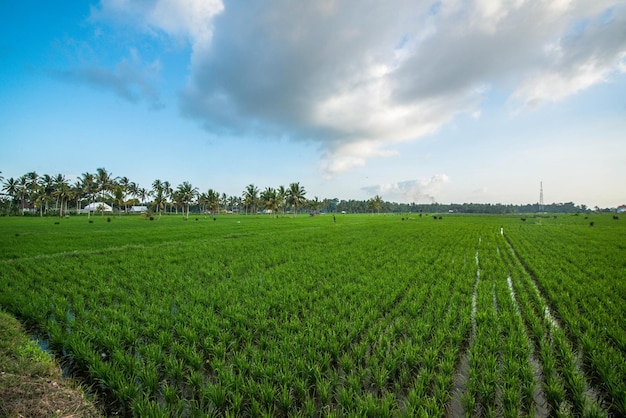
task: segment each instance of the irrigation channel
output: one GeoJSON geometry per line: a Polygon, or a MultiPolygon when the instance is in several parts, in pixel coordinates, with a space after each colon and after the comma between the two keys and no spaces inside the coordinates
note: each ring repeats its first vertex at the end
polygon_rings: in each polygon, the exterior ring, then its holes
{"type": "Polygon", "coordinates": [[[515,216],[348,216],[306,218],[229,216],[185,222],[173,217],[152,222],[128,216],[104,223],[71,218],[55,224],[45,219],[0,219],[0,306],[23,321],[63,363],[97,393],[113,416],[401,416],[477,417],[626,416],[626,282],[623,238],[626,228],[608,217],[595,217],[593,229],[580,216],[532,217],[523,222],[515,216]]]}

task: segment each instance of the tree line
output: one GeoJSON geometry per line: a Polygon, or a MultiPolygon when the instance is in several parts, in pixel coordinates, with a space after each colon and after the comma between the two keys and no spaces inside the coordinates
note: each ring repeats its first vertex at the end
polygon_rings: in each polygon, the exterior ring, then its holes
{"type": "MultiPolygon", "coordinates": [[[[85,172],[74,183],[70,183],[63,174],[51,175],[39,175],[35,172],[29,172],[17,178],[11,177],[5,180],[0,174],[1,189],[0,206],[3,214],[18,214],[35,213],[41,216],[52,214],[62,216],[72,213],[79,213],[85,205],[106,203],[114,207],[120,216],[132,206],[144,206],[159,216],[165,212],[180,212],[187,218],[191,211],[216,213],[225,212],[237,212],[254,213],[261,211],[273,214],[290,210],[295,216],[302,210],[319,211],[323,203],[318,198],[306,199],[306,189],[297,182],[292,183],[288,186],[270,187],[261,190],[253,184],[246,186],[241,196],[230,196],[210,188],[205,192],[201,192],[186,180],[174,188],[170,182],[157,179],[153,181],[150,188],[144,188],[124,177],[116,177],[104,168],[99,168],[93,173],[85,172]]],[[[98,211],[97,204],[93,210],[98,211]]]]}
{"type": "MultiPolygon", "coordinates": [[[[33,171],[16,178],[12,177],[6,179],[0,174],[0,213],[5,215],[30,214],[63,216],[80,212],[87,205],[97,203],[111,204],[120,216],[134,206],[144,206],[159,217],[164,213],[179,212],[188,217],[190,212],[218,213],[235,212],[250,214],[261,212],[272,214],[284,214],[289,211],[295,216],[303,210],[312,214],[323,212],[336,213],[475,213],[498,214],[533,213],[573,213],[589,211],[585,205],[577,205],[572,202],[548,204],[541,206],[537,203],[524,205],[477,203],[450,204],[434,203],[421,204],[384,201],[379,195],[367,200],[350,200],[306,198],[306,189],[297,182],[292,182],[288,186],[268,187],[262,190],[253,184],[246,185],[240,196],[221,193],[211,188],[202,193],[187,180],[175,187],[168,181],[154,180],[149,188],[142,187],[125,177],[116,177],[104,168],[97,168],[94,173],[85,172],[71,184],[63,174],[52,175],[46,174],[40,175],[33,171]]],[[[596,207],[595,211],[604,210],[596,207]]]]}

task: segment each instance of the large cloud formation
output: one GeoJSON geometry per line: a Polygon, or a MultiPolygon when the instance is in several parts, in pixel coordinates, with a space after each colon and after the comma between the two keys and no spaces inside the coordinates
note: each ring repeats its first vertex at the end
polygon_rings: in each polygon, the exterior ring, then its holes
{"type": "Polygon", "coordinates": [[[328,176],[365,164],[368,158],[394,155],[394,144],[414,140],[432,133],[461,113],[478,113],[482,99],[492,91],[504,92],[516,109],[531,108],[563,99],[626,70],[626,7],[623,2],[606,0],[501,0],[375,1],[359,0],[299,2],[280,0],[223,3],[218,0],[103,0],[93,14],[123,20],[150,31],[187,39],[192,49],[189,81],[180,94],[182,114],[200,121],[210,132],[309,140],[318,143],[323,156],[322,168],[328,176]]]}
{"type": "Polygon", "coordinates": [[[437,195],[443,185],[449,181],[448,175],[443,174],[439,174],[427,179],[423,179],[409,180],[395,183],[364,187],[363,189],[367,194],[372,196],[377,195],[382,195],[391,201],[406,202],[435,203],[437,195]]]}

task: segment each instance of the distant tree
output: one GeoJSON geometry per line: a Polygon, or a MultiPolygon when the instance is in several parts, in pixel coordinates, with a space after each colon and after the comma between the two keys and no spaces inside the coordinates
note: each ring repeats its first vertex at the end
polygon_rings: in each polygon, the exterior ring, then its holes
{"type": "MultiPolygon", "coordinates": [[[[100,194],[100,198],[102,202],[106,202],[105,193],[112,191],[115,184],[115,178],[104,168],[98,168],[96,171],[95,179],[98,186],[98,190],[100,194]]],[[[102,216],[104,216],[104,211],[102,211],[102,216]]]]}
{"type": "Polygon", "coordinates": [[[267,187],[260,195],[260,200],[263,206],[268,212],[270,216],[278,211],[279,203],[278,195],[276,189],[271,187],[267,187]]]}
{"type": "Polygon", "coordinates": [[[66,200],[69,196],[69,185],[64,175],[60,173],[53,178],[53,197],[55,197],[55,212],[58,212],[60,217],[63,215],[63,207],[66,200]]]}
{"type": "Polygon", "coordinates": [[[256,205],[257,205],[259,189],[255,186],[253,184],[249,184],[245,189],[242,195],[243,200],[243,204],[246,209],[246,215],[249,207],[253,208],[256,213],[256,205]]]}
{"type": "Polygon", "coordinates": [[[305,202],[305,198],[306,192],[304,187],[300,186],[299,182],[294,182],[296,183],[291,183],[288,190],[287,201],[294,209],[294,217],[296,217],[299,209],[301,205],[305,202]]]}
{"type": "Polygon", "coordinates": [[[168,201],[171,201],[173,192],[173,189],[169,181],[164,181],[162,184],[163,188],[164,206],[165,213],[166,212],[168,211],[167,207],[168,201]]]}
{"type": "Polygon", "coordinates": [[[39,179],[39,183],[40,187],[44,189],[45,212],[47,213],[49,210],[49,205],[53,198],[54,186],[54,178],[48,174],[43,174],[39,179]]]}
{"type": "Polygon", "coordinates": [[[19,185],[19,180],[11,177],[4,182],[2,189],[5,194],[9,197],[9,213],[11,212],[11,208],[13,201],[17,200],[19,185]]]}
{"type": "Polygon", "coordinates": [[[117,183],[121,188],[122,192],[122,199],[124,206],[124,212],[127,212],[127,204],[129,192],[130,184],[131,184],[130,180],[126,177],[124,176],[119,179],[117,183]]]}
{"type": "Polygon", "coordinates": [[[371,199],[367,202],[368,210],[369,208],[372,212],[376,211],[379,214],[383,204],[383,200],[381,196],[377,195],[373,198],[371,199]]]}
{"type": "Polygon", "coordinates": [[[227,200],[227,203],[229,210],[234,211],[235,211],[236,207],[237,209],[241,203],[241,198],[237,196],[229,196],[227,200]]]}
{"type": "Polygon", "coordinates": [[[197,188],[193,187],[189,182],[185,181],[179,185],[176,191],[178,199],[183,206],[183,213],[186,206],[186,213],[185,218],[188,219],[189,215],[190,205],[194,200],[198,193],[197,188]]]}
{"type": "Polygon", "coordinates": [[[323,204],[323,202],[319,200],[320,199],[316,196],[312,199],[307,200],[306,204],[310,210],[314,212],[318,212],[321,208],[323,204]]]}
{"type": "MultiPolygon", "coordinates": [[[[82,174],[81,184],[82,183],[83,192],[88,200],[90,205],[93,205],[98,192],[98,187],[95,176],[92,174],[87,172],[82,174]]],[[[88,210],[88,219],[90,218],[91,210],[88,210]]]]}
{"type": "Polygon", "coordinates": [[[76,180],[76,182],[71,186],[70,193],[71,199],[75,201],[75,206],[77,215],[79,212],[80,214],[80,205],[82,200],[84,196],[83,188],[82,184],[80,180],[76,180]]]}
{"type": "Polygon", "coordinates": [[[214,213],[219,212],[220,202],[220,196],[218,192],[213,189],[208,189],[207,193],[206,194],[206,201],[208,208],[211,213],[214,213]]]}
{"type": "Polygon", "coordinates": [[[118,217],[120,217],[121,219],[122,207],[124,204],[125,198],[124,200],[125,195],[123,186],[121,184],[117,184],[114,188],[113,192],[114,194],[114,199],[116,203],[118,206],[118,217]]]}
{"type": "Polygon", "coordinates": [[[282,185],[277,188],[277,197],[282,214],[283,217],[285,213],[285,208],[287,203],[288,191],[289,190],[282,185]]]}
{"type": "Polygon", "coordinates": [[[146,188],[138,188],[137,191],[137,196],[143,206],[144,204],[145,206],[146,200],[149,194],[146,188]]]}
{"type": "Polygon", "coordinates": [[[224,211],[228,210],[227,209],[228,196],[226,193],[222,193],[220,197],[220,204],[221,204],[224,211]]]}

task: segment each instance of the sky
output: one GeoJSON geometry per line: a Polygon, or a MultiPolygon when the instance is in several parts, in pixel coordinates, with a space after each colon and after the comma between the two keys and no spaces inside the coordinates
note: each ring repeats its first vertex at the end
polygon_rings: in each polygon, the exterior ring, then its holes
{"type": "Polygon", "coordinates": [[[176,186],[186,180],[203,192],[210,189],[238,197],[249,183],[262,189],[299,182],[309,197],[367,200],[377,194],[387,201],[425,203],[537,203],[543,186],[544,204],[571,202],[605,208],[626,204],[625,168],[626,164],[626,2],[601,0],[457,0],[403,1],[335,0],[299,1],[184,0],[16,1],[0,0],[0,174],[6,179],[34,171],[40,174],[64,174],[69,180],[102,167],[115,176],[124,176],[148,189],[156,178],[176,186]]]}

